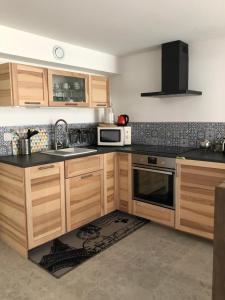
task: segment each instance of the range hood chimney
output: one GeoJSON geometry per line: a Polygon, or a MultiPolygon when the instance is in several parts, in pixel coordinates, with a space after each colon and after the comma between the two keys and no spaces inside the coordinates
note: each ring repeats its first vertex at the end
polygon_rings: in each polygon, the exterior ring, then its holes
{"type": "Polygon", "coordinates": [[[187,44],[179,40],[171,42],[162,44],[162,91],[156,92],[149,92],[141,93],[141,97],[164,97],[185,96],[202,95],[202,91],[194,91],[188,89],[188,44],[187,44]]]}

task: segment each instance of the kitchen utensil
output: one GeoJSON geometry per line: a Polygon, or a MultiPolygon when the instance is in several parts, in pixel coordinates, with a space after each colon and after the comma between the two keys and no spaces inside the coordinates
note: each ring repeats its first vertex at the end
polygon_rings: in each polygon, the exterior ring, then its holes
{"type": "Polygon", "coordinates": [[[39,133],[40,132],[36,130],[32,131],[29,129],[28,130],[26,134],[26,138],[29,139],[33,136],[39,133]]]}
{"type": "Polygon", "coordinates": [[[28,129],[27,136],[28,140],[29,139],[35,135],[39,133],[39,131],[35,130],[34,131],[30,131],[30,129],[28,129]]]}
{"type": "Polygon", "coordinates": [[[120,126],[126,126],[128,124],[129,120],[129,116],[125,114],[118,116],[117,124],[120,126]]]}
{"type": "Polygon", "coordinates": [[[18,141],[19,150],[19,154],[22,155],[30,155],[31,153],[31,148],[30,139],[26,138],[20,138],[18,141]]]}
{"type": "Polygon", "coordinates": [[[209,140],[205,139],[206,140],[200,141],[200,148],[205,149],[209,149],[211,146],[211,142],[209,140]]]}
{"type": "Polygon", "coordinates": [[[224,137],[222,144],[222,151],[225,155],[225,139],[224,137]]]}

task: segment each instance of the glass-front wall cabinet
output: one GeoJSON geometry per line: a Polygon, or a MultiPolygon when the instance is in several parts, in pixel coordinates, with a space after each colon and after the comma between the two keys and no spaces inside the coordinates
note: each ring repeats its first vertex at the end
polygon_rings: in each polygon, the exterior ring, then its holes
{"type": "Polygon", "coordinates": [[[83,74],[71,72],[63,71],[52,70],[48,70],[48,74],[49,96],[49,106],[80,106],[84,107],[89,105],[88,92],[88,74],[83,74]]]}

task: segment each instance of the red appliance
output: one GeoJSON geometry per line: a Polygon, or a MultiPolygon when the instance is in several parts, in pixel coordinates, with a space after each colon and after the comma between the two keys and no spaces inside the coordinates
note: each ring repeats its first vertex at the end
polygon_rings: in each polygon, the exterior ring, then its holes
{"type": "Polygon", "coordinates": [[[129,121],[129,116],[124,114],[119,116],[118,115],[117,125],[122,126],[127,126],[127,125],[129,121]]]}

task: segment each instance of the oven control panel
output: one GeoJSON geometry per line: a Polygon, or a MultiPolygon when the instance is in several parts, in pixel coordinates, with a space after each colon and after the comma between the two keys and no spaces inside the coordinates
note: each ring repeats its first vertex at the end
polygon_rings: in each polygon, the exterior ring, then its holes
{"type": "Polygon", "coordinates": [[[176,159],[174,158],[167,157],[153,156],[137,154],[132,154],[132,163],[135,164],[146,166],[154,166],[164,168],[172,169],[176,169],[176,159]]]}

